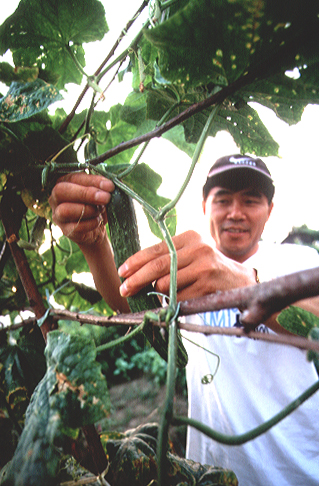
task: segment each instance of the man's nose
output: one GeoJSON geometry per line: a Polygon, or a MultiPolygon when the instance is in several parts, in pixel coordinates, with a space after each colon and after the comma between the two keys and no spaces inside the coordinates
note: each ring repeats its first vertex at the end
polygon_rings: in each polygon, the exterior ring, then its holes
{"type": "Polygon", "coordinates": [[[229,208],[228,216],[227,214],[228,219],[238,220],[242,220],[246,217],[245,216],[242,205],[239,202],[235,201],[234,201],[229,208]]]}

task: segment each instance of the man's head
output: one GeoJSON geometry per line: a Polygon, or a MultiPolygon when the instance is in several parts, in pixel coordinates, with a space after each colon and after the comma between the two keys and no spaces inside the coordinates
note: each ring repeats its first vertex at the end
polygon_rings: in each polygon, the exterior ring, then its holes
{"type": "Polygon", "coordinates": [[[269,170],[261,159],[243,155],[232,155],[223,157],[217,160],[210,170],[205,184],[203,188],[203,205],[204,213],[209,219],[211,234],[215,240],[217,248],[228,257],[240,262],[244,261],[257,251],[260,238],[273,206],[272,200],[274,193],[274,185],[269,170]]]}

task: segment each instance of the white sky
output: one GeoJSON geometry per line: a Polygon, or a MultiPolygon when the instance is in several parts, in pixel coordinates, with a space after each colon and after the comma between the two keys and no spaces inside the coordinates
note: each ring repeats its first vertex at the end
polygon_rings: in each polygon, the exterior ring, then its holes
{"type": "MultiPolygon", "coordinates": [[[[305,110],[301,122],[291,127],[278,119],[273,112],[264,108],[258,109],[260,116],[271,133],[280,146],[280,158],[272,157],[264,159],[274,179],[276,188],[275,207],[264,233],[264,238],[273,241],[282,241],[293,227],[305,224],[311,229],[318,230],[319,226],[317,213],[319,134],[318,128],[319,106],[308,106],[305,110]]],[[[178,215],[178,232],[191,228],[201,232],[203,225],[201,213],[201,189],[209,169],[217,158],[226,154],[237,153],[238,149],[230,136],[225,132],[220,132],[214,139],[210,137],[207,142],[203,154],[188,188],[177,207],[178,215]]],[[[155,139],[143,157],[143,162],[147,163],[155,170],[159,166],[161,174],[167,174],[159,191],[162,196],[174,197],[181,182],[189,167],[190,159],[169,142],[155,139]]],[[[102,43],[86,44],[87,74],[92,74],[102,61],[104,55],[114,42],[123,27],[142,2],[138,0],[102,0],[110,30],[102,43]],[[107,46],[104,50],[103,45],[107,46]]],[[[1,5],[0,24],[16,9],[19,0],[12,0],[1,5]]],[[[155,240],[149,236],[149,229],[143,230],[144,225],[141,221],[141,233],[142,245],[150,244],[155,240]]],[[[119,98],[117,93],[113,93],[110,105],[120,102],[124,102],[125,96],[131,89],[127,84],[127,92],[119,98]]],[[[82,88],[72,88],[72,92],[64,97],[71,98],[70,109],[82,88]]],[[[102,104],[99,109],[109,109],[102,104]]],[[[66,109],[66,101],[60,104],[66,109]]],[[[0,57],[0,61],[6,60],[0,57]]]]}

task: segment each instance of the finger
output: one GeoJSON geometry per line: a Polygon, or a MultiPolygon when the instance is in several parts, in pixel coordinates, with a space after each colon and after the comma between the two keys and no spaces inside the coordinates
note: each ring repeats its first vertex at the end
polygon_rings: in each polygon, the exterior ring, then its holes
{"type": "Polygon", "coordinates": [[[114,183],[110,180],[100,175],[88,174],[85,172],[74,172],[65,175],[59,178],[58,182],[67,182],[84,186],[90,187],[90,186],[102,189],[106,191],[113,192],[114,188],[115,188],[114,183]]]}
{"type": "Polygon", "coordinates": [[[81,204],[67,202],[69,203],[62,203],[53,209],[52,214],[52,219],[55,224],[61,224],[78,222],[80,219],[84,221],[97,218],[97,217],[102,214],[103,220],[107,221],[106,214],[106,210],[105,206],[81,204]]]}
{"type": "MultiPolygon", "coordinates": [[[[153,259],[149,261],[128,277],[126,279],[121,286],[120,292],[123,297],[128,297],[136,293],[150,283],[157,280],[157,289],[163,293],[167,293],[169,287],[170,277],[170,257],[168,252],[164,255],[153,259]]],[[[193,266],[196,268],[196,265],[192,265],[194,258],[194,252],[192,251],[192,247],[183,247],[177,251],[177,258],[178,274],[177,272],[178,286],[187,285],[187,281],[191,282],[195,279],[193,266]]]]}
{"type": "Polygon", "coordinates": [[[56,207],[60,204],[70,202],[72,203],[98,205],[104,205],[108,204],[111,198],[111,193],[107,191],[101,189],[94,186],[85,186],[62,181],[57,184],[54,188],[49,199],[50,207],[56,207]]]}
{"type": "Polygon", "coordinates": [[[63,231],[64,235],[72,239],[72,240],[84,242],[92,235],[97,228],[98,228],[105,224],[101,215],[98,216],[98,217],[87,220],[83,220],[81,219],[76,222],[70,223],[63,225],[63,231]]]}
{"type": "MultiPolygon", "coordinates": [[[[129,258],[124,263],[118,270],[120,277],[127,278],[150,262],[155,260],[160,259],[158,263],[159,271],[163,268],[167,269],[167,257],[169,253],[166,242],[162,242],[142,250],[129,258]],[[164,264],[161,258],[165,256],[164,264]]],[[[195,243],[201,241],[201,237],[194,231],[188,231],[172,238],[176,251],[178,251],[195,243]]]]}

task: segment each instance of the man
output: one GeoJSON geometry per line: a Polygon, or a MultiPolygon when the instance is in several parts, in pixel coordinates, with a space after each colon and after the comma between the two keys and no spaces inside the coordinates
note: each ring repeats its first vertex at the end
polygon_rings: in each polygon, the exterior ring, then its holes
{"type": "MultiPolygon", "coordinates": [[[[248,156],[234,155],[218,159],[209,173],[203,191],[203,209],[214,241],[212,245],[205,244],[199,235],[191,230],[174,238],[178,259],[178,300],[184,300],[222,290],[256,284],[256,268],[261,281],[319,265],[317,254],[308,248],[289,245],[275,245],[267,246],[259,241],[273,206],[274,185],[269,172],[263,161],[248,156]]],[[[189,357],[187,376],[190,416],[225,434],[235,435],[249,431],[274,415],[317,380],[313,365],[307,362],[305,353],[295,349],[227,336],[207,336],[187,333],[201,348],[185,340],[189,357]],[[215,378],[209,385],[203,377],[208,375],[215,378]],[[216,354],[220,357],[220,365],[215,377],[217,362],[216,354]]],[[[63,178],[55,187],[50,198],[54,220],[62,229],[64,233],[78,243],[88,262],[98,289],[107,302],[115,309],[126,312],[128,308],[125,298],[135,293],[150,282],[156,281],[156,290],[167,294],[169,285],[169,257],[165,242],[143,250],[126,261],[117,273],[126,280],[120,284],[103,224],[106,220],[105,211],[101,213],[100,207],[109,202],[113,188],[112,183],[100,177],[83,174],[74,174],[63,178]]],[[[319,400],[316,394],[294,413],[264,435],[242,446],[231,447],[218,444],[192,428],[188,430],[187,455],[190,459],[233,469],[242,485],[313,486],[318,484],[319,476],[318,456],[319,440],[313,425],[319,420],[319,400]]],[[[240,313],[236,308],[192,317],[189,321],[208,325],[229,326],[240,325],[240,313]]],[[[259,329],[266,332],[284,332],[273,316],[259,329]]],[[[319,315],[318,298],[303,301],[297,304],[319,315]]]]}

